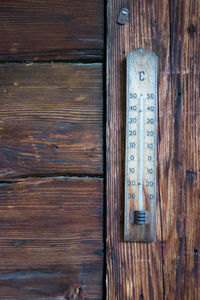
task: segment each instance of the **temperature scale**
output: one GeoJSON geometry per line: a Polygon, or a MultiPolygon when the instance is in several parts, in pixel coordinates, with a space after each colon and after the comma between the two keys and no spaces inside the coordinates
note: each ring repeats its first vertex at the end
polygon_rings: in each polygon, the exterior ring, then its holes
{"type": "Polygon", "coordinates": [[[125,220],[124,237],[126,241],[139,241],[150,242],[155,241],[156,237],[156,161],[157,139],[157,56],[152,52],[142,49],[138,49],[128,55],[127,60],[126,114],[126,137],[125,160],[125,220]]]}

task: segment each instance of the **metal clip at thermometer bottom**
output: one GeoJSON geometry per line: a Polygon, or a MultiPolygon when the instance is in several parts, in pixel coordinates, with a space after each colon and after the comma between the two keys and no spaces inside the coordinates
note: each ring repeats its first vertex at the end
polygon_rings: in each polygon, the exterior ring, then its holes
{"type": "Polygon", "coordinates": [[[130,223],[133,224],[142,225],[146,224],[150,224],[151,218],[150,212],[146,210],[147,211],[136,211],[132,210],[130,213],[130,223]]]}

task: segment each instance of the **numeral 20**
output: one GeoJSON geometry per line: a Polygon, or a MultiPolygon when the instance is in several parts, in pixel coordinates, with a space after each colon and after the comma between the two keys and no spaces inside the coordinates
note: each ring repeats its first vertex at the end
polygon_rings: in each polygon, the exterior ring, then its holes
{"type": "Polygon", "coordinates": [[[154,136],[154,131],[148,131],[146,132],[147,136],[154,136]]]}
{"type": "Polygon", "coordinates": [[[135,136],[136,135],[136,131],[129,131],[129,136],[135,136]]]}
{"type": "Polygon", "coordinates": [[[128,186],[135,186],[135,180],[129,180],[128,182],[128,186]]]}

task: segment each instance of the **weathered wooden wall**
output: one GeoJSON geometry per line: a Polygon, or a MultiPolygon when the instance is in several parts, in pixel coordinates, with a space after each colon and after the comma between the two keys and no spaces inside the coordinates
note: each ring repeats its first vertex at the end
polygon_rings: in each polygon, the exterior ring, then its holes
{"type": "Polygon", "coordinates": [[[0,184],[0,295],[0,299],[82,299],[102,299],[102,286],[103,270],[102,266],[103,252],[103,179],[87,178],[48,177],[46,178],[36,178],[18,179],[0,184]]]}
{"type": "Polygon", "coordinates": [[[56,0],[42,0],[38,1],[30,0],[2,0],[0,3],[0,34],[1,38],[0,51],[0,60],[12,60],[19,59],[24,60],[31,59],[35,60],[65,59],[84,60],[93,59],[102,60],[104,49],[104,0],[85,1],[81,0],[68,1],[64,0],[54,1],[56,0]]]}
{"type": "MultiPolygon", "coordinates": [[[[103,104],[104,16],[104,0],[78,1],[32,0],[15,1],[3,0],[0,4],[0,59],[2,63],[0,67],[0,115],[0,168],[1,179],[0,190],[0,261],[0,299],[103,299],[103,104]],[[23,63],[30,61],[43,60],[47,63],[23,63]],[[65,60],[61,64],[55,60],[65,60]],[[53,59],[53,64],[47,62],[53,59]]],[[[198,213],[199,189],[199,68],[199,1],[136,0],[132,1],[108,0],[107,15],[107,161],[107,300],[198,299],[199,218],[198,213]],[[123,191],[125,124],[125,59],[128,53],[140,47],[154,51],[159,56],[159,96],[157,227],[157,242],[152,244],[136,243],[124,243],[123,238],[123,191]],[[119,11],[122,6],[128,7],[130,12],[129,21],[123,27],[116,23],[119,11]]]]}
{"type": "Polygon", "coordinates": [[[0,172],[0,300],[67,299],[103,299],[104,242],[103,238],[104,208],[103,133],[103,94],[104,24],[104,1],[100,0],[89,1],[81,0],[70,1],[40,0],[2,0],[0,4],[0,172]]]}
{"type": "Polygon", "coordinates": [[[103,170],[103,166],[102,162],[103,156],[103,137],[102,133],[103,125],[103,97],[102,64],[84,64],[54,63],[52,64],[45,63],[41,64],[9,64],[1,65],[0,70],[0,95],[1,99],[0,122],[0,133],[1,137],[0,142],[0,161],[1,167],[0,174],[0,178],[8,178],[20,176],[25,176],[33,174],[47,174],[53,172],[59,174],[65,173],[70,174],[102,174],[103,170]]]}
{"type": "Polygon", "coordinates": [[[200,298],[198,282],[199,274],[198,269],[199,245],[199,214],[198,205],[200,192],[199,167],[199,126],[200,122],[199,113],[199,62],[200,2],[195,0],[187,1],[180,1],[138,0],[132,1],[108,0],[107,17],[107,171],[107,300],[115,300],[137,300],[173,299],[196,300],[200,298]],[[128,53],[138,48],[142,48],[150,50],[156,53],[159,59],[158,88],[158,97],[159,107],[158,120],[157,199],[157,243],[136,243],[123,241],[124,162],[125,128],[125,60],[128,53]],[[116,21],[121,7],[128,7],[130,15],[127,24],[120,26],[116,21]]]}

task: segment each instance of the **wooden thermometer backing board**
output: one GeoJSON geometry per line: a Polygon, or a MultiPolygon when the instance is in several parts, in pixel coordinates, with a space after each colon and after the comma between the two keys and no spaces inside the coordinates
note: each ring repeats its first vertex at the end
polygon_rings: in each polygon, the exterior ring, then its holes
{"type": "Polygon", "coordinates": [[[125,241],[152,242],[156,240],[156,167],[157,133],[157,56],[152,52],[142,49],[138,49],[128,55],[127,60],[126,105],[126,137],[125,160],[125,214],[124,237],[125,241]]]}

